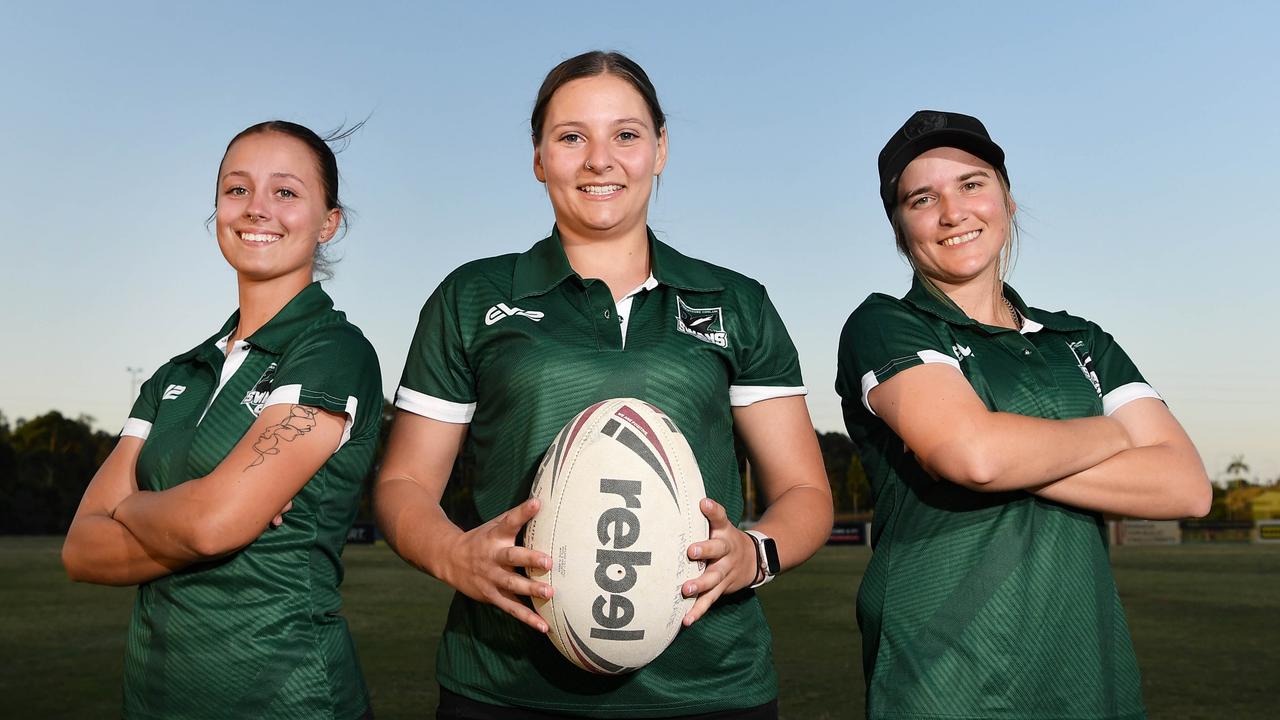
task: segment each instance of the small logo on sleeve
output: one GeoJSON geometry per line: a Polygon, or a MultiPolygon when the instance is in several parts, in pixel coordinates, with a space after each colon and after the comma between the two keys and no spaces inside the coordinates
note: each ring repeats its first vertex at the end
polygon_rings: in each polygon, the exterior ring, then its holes
{"type": "Polygon", "coordinates": [[[971,348],[969,346],[965,346],[958,344],[953,344],[952,350],[957,359],[961,361],[973,355],[971,348]]]}
{"type": "Polygon", "coordinates": [[[724,348],[728,345],[727,334],[724,328],[722,308],[695,308],[688,306],[677,294],[677,304],[676,329],[680,332],[694,337],[705,342],[724,348]]]}
{"type": "Polygon", "coordinates": [[[537,322],[544,318],[544,313],[540,311],[528,311],[515,307],[508,306],[504,303],[498,303],[486,312],[484,320],[486,326],[490,326],[508,317],[517,316],[522,316],[537,322]]]}
{"type": "Polygon", "coordinates": [[[1076,359],[1078,366],[1087,379],[1090,381],[1099,397],[1103,395],[1099,378],[1096,371],[1094,362],[1088,349],[1084,347],[1084,341],[1074,341],[1066,343],[1076,359]]]}
{"type": "Polygon", "coordinates": [[[272,389],[272,385],[277,367],[277,363],[271,363],[251,389],[247,392],[241,404],[248,408],[249,412],[255,417],[259,416],[272,389]]]}
{"type": "Polygon", "coordinates": [[[170,384],[166,388],[162,396],[162,400],[172,400],[177,398],[186,390],[186,386],[174,384],[170,384]]]}

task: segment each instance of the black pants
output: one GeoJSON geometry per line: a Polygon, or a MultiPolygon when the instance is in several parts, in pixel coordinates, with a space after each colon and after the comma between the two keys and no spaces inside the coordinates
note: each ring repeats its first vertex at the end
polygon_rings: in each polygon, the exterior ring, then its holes
{"type": "MultiPolygon", "coordinates": [[[[488,704],[469,699],[441,687],[439,703],[436,716],[437,720],[553,720],[566,717],[558,714],[518,708],[512,708],[488,704]]],[[[669,720],[778,720],[778,708],[776,699],[768,703],[756,707],[721,711],[701,714],[673,716],[669,720]]]]}

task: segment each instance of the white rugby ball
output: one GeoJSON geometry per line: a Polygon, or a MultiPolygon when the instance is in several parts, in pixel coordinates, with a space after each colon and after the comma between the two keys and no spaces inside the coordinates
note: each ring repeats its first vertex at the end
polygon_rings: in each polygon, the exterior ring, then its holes
{"type": "Polygon", "coordinates": [[[530,577],[549,583],[554,589],[553,599],[533,598],[534,607],[549,625],[549,637],[562,654],[579,667],[595,673],[614,674],[630,672],[652,661],[672,642],[695,599],[682,597],[682,584],[701,575],[705,564],[687,559],[688,545],[709,538],[709,524],[697,506],[706,493],[697,461],[686,439],[662,410],[640,400],[623,398],[600,402],[582,411],[560,431],[545,455],[534,478],[531,495],[543,501],[537,516],[526,525],[524,545],[552,556],[552,571],[530,570],[530,577]]]}

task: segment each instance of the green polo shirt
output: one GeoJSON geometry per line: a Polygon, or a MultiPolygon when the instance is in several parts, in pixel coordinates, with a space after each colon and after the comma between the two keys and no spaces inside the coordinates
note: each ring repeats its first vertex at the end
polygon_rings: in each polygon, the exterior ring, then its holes
{"type": "MultiPolygon", "coordinates": [[[[526,252],[473,261],[450,274],[424,305],[395,403],[402,409],[448,422],[470,423],[468,438],[475,448],[474,500],[481,519],[489,520],[527,498],[539,459],[563,425],[589,404],[615,397],[636,397],[668,413],[692,446],[709,496],[725,506],[731,520],[737,521],[744,505],[734,450],[731,407],[804,392],[796,350],[761,284],[729,270],[683,256],[650,235],[651,280],[630,299],[625,342],[611,290],[603,281],[578,277],[570,266],[556,232],[526,252]]],[[[755,594],[746,591],[721,599],[702,620],[686,630],[651,665],[623,676],[601,676],[582,671],[560,656],[549,640],[494,607],[456,594],[438,649],[437,678],[444,687],[478,701],[574,715],[650,717],[748,707],[768,702],[777,695],[769,631],[755,594]]]]}
{"type": "Polygon", "coordinates": [[[1158,397],[1117,343],[1097,325],[1065,313],[1028,308],[1010,287],[1004,291],[1026,319],[1021,331],[983,325],[967,317],[958,307],[929,293],[918,280],[902,300],[874,293],[851,314],[840,339],[836,388],[842,398],[845,421],[872,484],[876,510],[872,530],[874,552],[857,598],[870,719],[994,718],[1087,719],[1144,717],[1139,675],[1125,619],[1110,570],[1101,515],[1043,500],[1026,492],[980,493],[927,476],[890,428],[870,410],[867,393],[901,371],[929,362],[948,365],[960,371],[989,409],[1057,420],[1107,414],[1138,397],[1158,397]]]}
{"type": "Polygon", "coordinates": [[[251,427],[264,407],[284,403],[311,406],[346,415],[346,427],[337,451],[297,494],[282,526],[267,530],[249,546],[219,560],[197,564],[140,586],[128,632],[123,716],[130,719],[313,718],[352,720],[367,712],[369,699],[345,620],[340,615],[341,554],[375,450],[382,402],[378,361],[371,345],[334,305],[317,282],[301,291],[261,329],[226,353],[227,338],[238,322],[238,310],[214,336],[160,368],[144,385],[122,433],[145,438],[135,471],[140,489],[159,491],[211,473],[251,427]]]}

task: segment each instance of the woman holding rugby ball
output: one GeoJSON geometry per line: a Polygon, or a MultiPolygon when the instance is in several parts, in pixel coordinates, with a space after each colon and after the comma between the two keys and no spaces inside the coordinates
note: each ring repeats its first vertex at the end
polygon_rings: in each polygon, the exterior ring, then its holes
{"type": "Polygon", "coordinates": [[[1096,324],[1075,316],[1031,307],[1003,281],[1017,228],[1003,152],[976,117],[921,110],[895,133],[878,157],[882,199],[901,251],[916,272],[911,290],[900,299],[874,293],[855,310],[841,334],[837,382],[847,426],[871,480],[877,508],[872,533],[874,552],[858,596],[869,718],[1140,718],[1145,716],[1136,660],[1109,566],[1102,512],[1145,518],[1176,518],[1207,513],[1211,493],[1202,462],[1186,434],[1119,345],[1096,324]]]}
{"type": "Polygon", "coordinates": [[[624,55],[594,51],[566,60],[547,74],[531,115],[534,175],[545,185],[556,221],[550,235],[525,252],[470,262],[446,277],[423,308],[397,398],[398,413],[375,495],[376,512],[389,542],[407,561],[457,589],[437,657],[441,718],[648,717],[777,717],[776,682],[770,656],[770,634],[752,587],[770,578],[757,561],[756,540],[734,527],[744,505],[733,447],[735,430],[745,444],[770,505],[756,529],[775,546],[782,570],[797,565],[817,550],[830,533],[831,497],[803,394],[796,351],[761,285],[739,274],[686,256],[657,240],[646,225],[651,189],[668,156],[667,127],[653,87],[643,70],[624,55]],[[605,677],[580,671],[557,653],[526,596],[550,597],[550,585],[527,578],[521,569],[550,569],[552,557],[517,546],[517,533],[538,512],[537,500],[525,500],[540,456],[564,424],[592,402],[630,395],[660,407],[682,430],[696,454],[708,494],[699,507],[711,523],[711,539],[689,546],[689,557],[708,562],[705,573],[682,589],[698,598],[673,644],[652,663],[631,674],[605,677]],[[438,502],[464,439],[475,447],[474,498],[483,525],[466,532],[448,520],[438,502]]]}
{"type": "Polygon", "coordinates": [[[370,717],[369,696],[340,607],[341,553],[377,443],[382,399],[378,363],[372,347],[313,279],[320,251],[343,225],[336,160],[326,140],[294,122],[270,121],[247,128],[230,141],[218,171],[214,221],[219,247],[238,278],[239,307],[213,336],[164,365],[143,386],[116,447],[89,484],[62,549],[67,572],[74,580],[112,585],[139,585],[127,641],[123,718],[330,718],[337,720],[370,717]]]}

